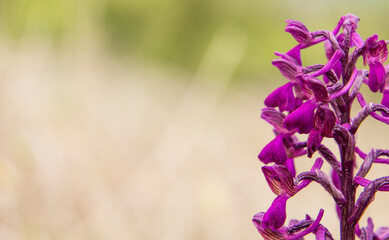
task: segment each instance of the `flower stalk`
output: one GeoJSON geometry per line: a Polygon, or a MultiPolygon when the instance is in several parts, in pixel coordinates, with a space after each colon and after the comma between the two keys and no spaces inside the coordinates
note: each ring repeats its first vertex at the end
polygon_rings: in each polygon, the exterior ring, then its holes
{"type": "Polygon", "coordinates": [[[389,125],[389,65],[384,65],[388,55],[387,41],[379,40],[376,34],[364,40],[356,31],[358,26],[359,18],[351,14],[342,17],[332,31],[323,30],[311,32],[302,22],[287,19],[285,31],[291,34],[298,44],[286,53],[275,53],[279,58],[271,62],[288,81],[273,91],[265,100],[266,107],[262,111],[261,117],[273,126],[276,137],[262,149],[258,156],[259,160],[266,165],[261,168],[271,190],[277,196],[266,212],[260,212],[254,216],[253,222],[260,234],[265,240],[284,239],[302,239],[305,235],[314,234],[318,240],[334,239],[328,229],[319,222],[324,216],[324,210],[320,209],[317,218],[313,220],[308,214],[304,220],[291,219],[289,225],[285,224],[287,217],[287,201],[312,182],[317,182],[332,196],[339,216],[340,240],[354,240],[356,236],[362,239],[389,239],[389,228],[380,228],[375,232],[373,221],[370,217],[366,227],[360,228],[360,219],[378,191],[389,191],[389,175],[372,180],[365,178],[374,163],[389,164],[389,159],[379,157],[389,155],[389,150],[373,149],[366,155],[356,144],[356,135],[364,120],[371,116],[377,120],[389,125]],[[300,52],[304,49],[323,42],[327,59],[326,63],[304,66],[300,52]],[[322,158],[316,158],[310,171],[296,174],[295,160],[302,157],[313,158],[316,154],[320,154],[331,168],[331,172],[328,174],[320,170],[324,162],[322,158]],[[364,88],[382,96],[382,103],[367,103],[360,91],[364,88]],[[338,146],[340,160],[336,158],[332,151],[322,143],[324,138],[333,139],[338,146]],[[351,116],[351,109],[356,99],[362,108],[355,116],[351,116]],[[367,69],[356,69],[356,63],[361,57],[367,69]],[[358,187],[365,188],[357,198],[356,193],[358,187]],[[357,156],[364,162],[358,167],[357,156]],[[297,140],[306,137],[305,141],[297,140]]]}

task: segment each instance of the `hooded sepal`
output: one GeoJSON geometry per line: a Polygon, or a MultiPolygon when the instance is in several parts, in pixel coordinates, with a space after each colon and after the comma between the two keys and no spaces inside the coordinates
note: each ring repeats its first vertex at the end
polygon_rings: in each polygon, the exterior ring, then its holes
{"type": "Polygon", "coordinates": [[[285,166],[279,165],[275,165],[271,166],[266,166],[262,167],[262,170],[266,180],[269,186],[273,192],[277,195],[288,194],[286,195],[293,196],[297,191],[297,189],[294,183],[293,177],[289,170],[285,166]]]}

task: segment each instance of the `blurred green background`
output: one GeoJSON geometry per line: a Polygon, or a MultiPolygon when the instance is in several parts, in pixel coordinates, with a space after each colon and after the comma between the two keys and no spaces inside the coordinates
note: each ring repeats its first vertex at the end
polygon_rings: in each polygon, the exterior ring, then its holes
{"type": "MultiPolygon", "coordinates": [[[[270,126],[258,117],[264,100],[270,91],[285,81],[271,62],[275,57],[273,51],[286,52],[297,43],[284,29],[286,19],[300,20],[311,30],[332,29],[343,14],[352,13],[361,18],[358,32],[364,39],[376,32],[381,39],[389,39],[388,0],[273,1],[267,0],[69,0],[0,0],[0,239],[108,239],[211,240],[261,239],[251,222],[252,215],[269,207],[274,197],[260,171],[261,165],[257,159],[258,152],[274,137],[270,126]]],[[[305,218],[305,212],[315,217],[320,207],[326,210],[322,223],[338,238],[337,217],[331,197],[318,186],[311,183],[310,191],[303,191],[288,201],[288,218],[305,218]]],[[[366,128],[360,130],[358,144],[365,152],[372,147],[389,148],[384,134],[388,127],[368,119],[366,128]]],[[[367,211],[361,225],[365,225],[367,216],[373,216],[377,227],[387,223],[387,213],[381,209],[389,199],[381,194],[367,211]]],[[[323,45],[302,51],[304,65],[324,63],[323,45]]],[[[312,158],[295,161],[299,172],[310,168],[312,158]]],[[[389,168],[381,166],[368,174],[387,175],[389,168]]],[[[378,102],[381,97],[377,94],[368,99],[378,102]]]]}
{"type": "MultiPolygon", "coordinates": [[[[247,38],[248,43],[238,68],[234,74],[235,79],[256,79],[265,73],[274,73],[273,67],[269,64],[274,51],[285,51],[294,45],[294,40],[283,31],[285,19],[296,19],[302,21],[312,30],[332,28],[341,15],[351,12],[361,18],[360,33],[364,38],[378,31],[383,38],[389,35],[386,16],[388,4],[384,0],[368,1],[357,0],[353,1],[285,1],[255,0],[236,1],[230,0],[142,0],[88,0],[82,1],[70,0],[66,1],[52,0],[2,0],[0,4],[1,22],[1,32],[4,36],[19,40],[27,36],[47,36],[57,48],[70,43],[77,37],[88,37],[88,41],[94,42],[116,57],[138,59],[167,67],[172,66],[191,72],[196,71],[213,37],[223,28],[233,29],[229,34],[241,34],[247,38]]],[[[316,61],[315,57],[308,55],[307,61],[316,61]]]]}

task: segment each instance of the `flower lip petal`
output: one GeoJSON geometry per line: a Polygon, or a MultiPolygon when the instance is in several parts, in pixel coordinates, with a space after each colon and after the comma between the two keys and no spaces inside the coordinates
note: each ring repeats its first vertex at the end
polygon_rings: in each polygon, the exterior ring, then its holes
{"type": "Polygon", "coordinates": [[[324,137],[331,137],[332,135],[332,131],[334,127],[336,122],[336,118],[335,114],[328,106],[324,105],[319,105],[316,110],[314,115],[315,119],[314,125],[315,129],[319,129],[321,131],[321,135],[324,137]]]}
{"type": "Polygon", "coordinates": [[[364,46],[364,42],[362,38],[357,32],[353,32],[351,35],[351,41],[352,45],[358,47],[356,48],[360,49],[364,46]]]}
{"type": "Polygon", "coordinates": [[[384,87],[386,75],[385,70],[381,62],[375,61],[376,62],[371,62],[369,65],[370,69],[369,74],[369,78],[368,85],[371,91],[375,92],[380,91],[382,92],[384,87]]]}
{"type": "Polygon", "coordinates": [[[267,164],[271,162],[274,162],[278,164],[284,164],[287,159],[286,151],[283,144],[283,134],[280,134],[273,140],[263,148],[258,157],[263,163],[267,164]]]}
{"type": "Polygon", "coordinates": [[[298,45],[296,46],[287,52],[286,54],[296,60],[296,61],[300,66],[302,65],[301,56],[301,49],[300,45],[298,45]]]}
{"type": "Polygon", "coordinates": [[[262,109],[261,118],[262,118],[273,126],[275,130],[276,131],[280,133],[289,133],[289,131],[283,127],[283,121],[285,117],[285,115],[279,111],[273,108],[264,108],[262,109]]]}
{"type": "Polygon", "coordinates": [[[363,52],[364,65],[369,64],[376,61],[383,63],[387,60],[388,52],[387,47],[387,43],[383,40],[378,41],[378,35],[375,34],[367,39],[366,40],[365,45],[366,47],[363,52]]]}
{"type": "Polygon", "coordinates": [[[262,227],[267,228],[274,230],[281,228],[284,224],[286,220],[286,204],[288,197],[287,195],[280,195],[275,198],[273,202],[263,217],[262,222],[262,227]]]}
{"type": "Polygon", "coordinates": [[[279,107],[280,112],[286,111],[290,111],[294,110],[294,104],[295,102],[293,92],[293,84],[294,83],[290,82],[280,87],[275,90],[266,98],[264,102],[267,107],[274,107],[272,108],[279,107]]]}
{"type": "Polygon", "coordinates": [[[313,100],[309,100],[305,102],[300,106],[300,107],[287,116],[284,120],[284,127],[290,131],[294,129],[295,129],[301,134],[305,133],[305,134],[309,133],[312,129],[314,125],[314,111],[316,108],[316,104],[313,100]]]}

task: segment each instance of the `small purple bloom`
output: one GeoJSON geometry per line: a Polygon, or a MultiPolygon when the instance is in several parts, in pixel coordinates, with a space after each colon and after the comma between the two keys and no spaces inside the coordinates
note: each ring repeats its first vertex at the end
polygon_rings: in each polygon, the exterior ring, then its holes
{"type": "Polygon", "coordinates": [[[358,33],[354,32],[351,35],[351,46],[354,46],[358,48],[359,49],[360,49],[364,46],[364,42],[360,35],[358,33]]]}
{"type": "Polygon", "coordinates": [[[302,135],[303,133],[307,134],[311,131],[314,125],[314,112],[316,108],[316,104],[313,100],[309,100],[305,102],[300,106],[300,107],[287,116],[284,120],[284,127],[290,131],[295,130],[302,135]]]}
{"type": "Polygon", "coordinates": [[[263,163],[267,164],[271,162],[273,162],[279,164],[284,164],[287,159],[287,157],[285,149],[283,143],[283,134],[279,134],[275,139],[265,146],[258,156],[258,157],[263,163]]]}
{"type": "Polygon", "coordinates": [[[334,112],[326,105],[319,105],[316,110],[314,117],[315,117],[314,125],[315,129],[319,129],[321,131],[321,135],[324,137],[331,137],[332,135],[332,131],[335,125],[336,121],[336,117],[334,112]]]}
{"type": "Polygon", "coordinates": [[[301,47],[302,46],[298,45],[297,46],[293,48],[285,54],[293,58],[300,67],[302,65],[301,56],[301,47]]]}
{"type": "Polygon", "coordinates": [[[293,93],[293,83],[289,82],[283,86],[278,88],[271,93],[265,100],[264,102],[267,107],[274,107],[272,108],[279,107],[280,112],[286,111],[290,111],[294,110],[295,104],[295,99],[293,93]]]}
{"type": "Polygon", "coordinates": [[[287,195],[280,195],[275,198],[275,199],[268,210],[266,212],[262,220],[262,227],[266,228],[270,228],[274,230],[281,228],[284,224],[286,219],[286,204],[288,197],[287,195]]]}
{"type": "Polygon", "coordinates": [[[286,20],[287,26],[285,27],[285,31],[290,33],[296,40],[296,41],[302,45],[307,45],[311,43],[313,41],[314,37],[313,37],[311,32],[309,32],[305,25],[302,23],[298,21],[294,20],[286,20]]]}
{"type": "Polygon", "coordinates": [[[308,153],[308,157],[311,158],[314,152],[316,152],[321,143],[323,139],[323,137],[320,130],[312,130],[309,134],[307,143],[308,153]]]}
{"type": "Polygon", "coordinates": [[[280,70],[281,74],[289,80],[296,82],[295,78],[302,73],[302,69],[303,70],[301,66],[295,58],[294,57],[296,56],[290,56],[287,54],[276,53],[276,55],[281,57],[280,59],[276,59],[272,61],[272,64],[280,70]]]}
{"type": "MultiPolygon", "coordinates": [[[[328,41],[328,40],[324,42],[325,52],[328,60],[330,60],[333,56],[335,52],[335,50],[332,45],[330,41],[328,41]]],[[[337,61],[332,67],[332,68],[336,74],[337,77],[339,78],[341,75],[342,71],[342,67],[341,62],[337,61]]]]}
{"type": "Polygon", "coordinates": [[[372,62],[379,62],[384,63],[387,59],[388,54],[387,45],[385,41],[383,40],[378,41],[378,36],[379,35],[375,34],[374,35],[366,39],[365,46],[366,44],[366,48],[363,53],[364,63],[366,66],[366,62],[368,64],[372,62]]]}
{"type": "Polygon", "coordinates": [[[329,94],[324,83],[322,83],[319,79],[309,76],[303,76],[300,78],[303,83],[307,85],[309,89],[314,95],[315,99],[319,102],[328,102],[329,100],[329,94]]]}
{"type": "Polygon", "coordinates": [[[387,46],[386,42],[382,40],[378,42],[378,36],[375,34],[367,39],[365,43],[366,48],[363,52],[364,64],[368,64],[370,68],[369,75],[369,79],[368,84],[371,91],[375,92],[380,91],[382,92],[385,84],[386,76],[385,69],[383,65],[387,58],[388,54],[387,46]]]}
{"type": "Polygon", "coordinates": [[[262,167],[262,170],[264,174],[266,180],[271,190],[277,195],[283,195],[288,194],[286,195],[293,196],[297,191],[297,189],[294,183],[293,177],[289,170],[284,166],[280,165],[274,165],[272,166],[266,166],[262,167]]]}
{"type": "Polygon", "coordinates": [[[375,92],[380,91],[384,88],[385,81],[386,75],[385,70],[382,64],[383,63],[381,63],[377,61],[372,61],[369,65],[370,69],[369,74],[369,78],[368,85],[371,91],[375,92]]]}
{"type": "Polygon", "coordinates": [[[293,178],[294,177],[296,176],[296,172],[295,168],[294,159],[292,158],[288,158],[284,165],[288,170],[291,174],[293,178]]]}

